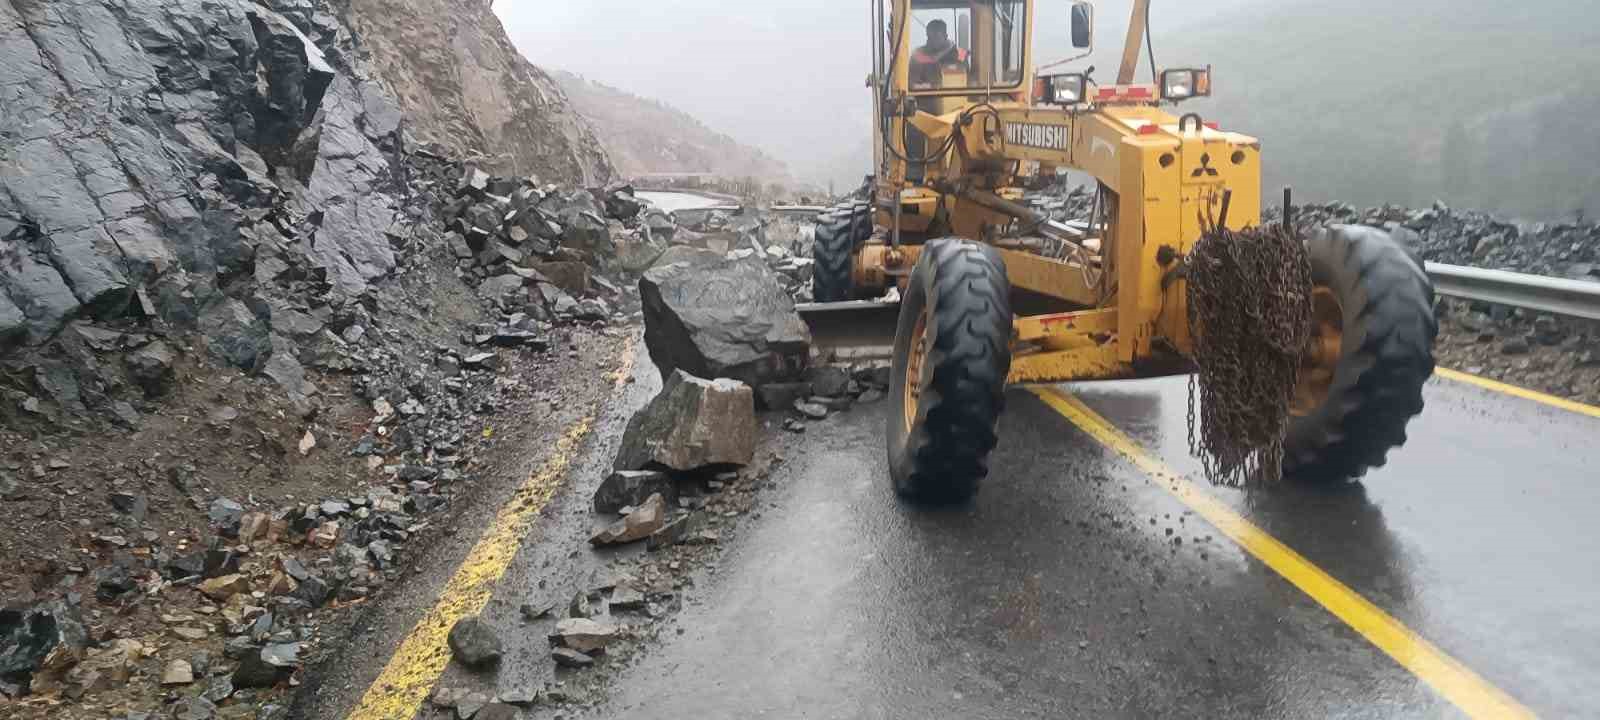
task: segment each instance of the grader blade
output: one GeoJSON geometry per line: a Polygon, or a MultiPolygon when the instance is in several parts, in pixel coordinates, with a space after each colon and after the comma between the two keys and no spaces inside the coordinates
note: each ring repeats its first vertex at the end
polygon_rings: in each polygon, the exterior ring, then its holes
{"type": "Polygon", "coordinates": [[[833,362],[847,363],[885,361],[892,357],[900,304],[865,300],[822,303],[809,303],[797,305],[797,310],[810,329],[814,353],[833,362]]]}

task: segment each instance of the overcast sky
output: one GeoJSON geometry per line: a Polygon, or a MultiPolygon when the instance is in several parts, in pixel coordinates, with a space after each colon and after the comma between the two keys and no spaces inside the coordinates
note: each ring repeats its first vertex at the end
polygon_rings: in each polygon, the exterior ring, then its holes
{"type": "MultiPolygon", "coordinates": [[[[533,0],[500,0],[495,7],[515,45],[537,65],[562,69],[679,107],[714,128],[781,158],[803,179],[811,179],[870,144],[870,95],[863,85],[870,70],[869,0],[763,0],[759,2],[720,0],[537,2],[533,0]]],[[[1159,54],[1163,34],[1179,32],[1223,10],[1265,0],[1153,0],[1152,29],[1159,54]]],[[[1113,77],[1131,3],[1127,0],[1101,0],[1097,5],[1097,78],[1113,77]]],[[[1066,0],[1040,0],[1051,11],[1039,21],[1038,42],[1067,37],[1066,0]]]]}

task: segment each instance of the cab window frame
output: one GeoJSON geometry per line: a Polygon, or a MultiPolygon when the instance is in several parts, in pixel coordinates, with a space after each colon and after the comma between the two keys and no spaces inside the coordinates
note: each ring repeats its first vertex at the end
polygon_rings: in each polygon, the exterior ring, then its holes
{"type": "MultiPolygon", "coordinates": [[[[1013,42],[1020,46],[1017,80],[1013,82],[1000,82],[1001,66],[1004,59],[1001,54],[1001,24],[996,19],[991,37],[987,70],[994,84],[987,84],[981,79],[963,87],[917,88],[911,87],[910,77],[911,73],[908,59],[907,92],[912,97],[931,97],[989,95],[1011,95],[1023,89],[1027,82],[1031,48],[1027,42],[1030,19],[1027,0],[911,0],[907,22],[911,25],[917,25],[917,12],[925,11],[968,10],[969,17],[976,14],[975,5],[988,5],[998,18],[998,7],[1009,6],[1015,10],[1020,20],[1013,31],[1013,42]]],[[[908,57],[923,45],[916,42],[915,28],[907,26],[907,41],[910,46],[908,57]]],[[[952,43],[958,43],[958,30],[954,27],[947,27],[952,43]]],[[[969,64],[976,60],[977,52],[969,48],[969,64]]],[[[973,28],[972,35],[976,37],[977,29],[973,28]]]]}

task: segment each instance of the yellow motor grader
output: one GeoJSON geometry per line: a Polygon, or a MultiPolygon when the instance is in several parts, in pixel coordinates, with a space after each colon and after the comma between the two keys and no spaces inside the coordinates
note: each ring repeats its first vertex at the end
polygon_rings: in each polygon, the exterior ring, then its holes
{"type": "Polygon", "coordinates": [[[1085,58],[1093,45],[1093,5],[1042,0],[872,0],[875,174],[869,179],[870,200],[837,206],[820,217],[815,239],[812,318],[841,317],[828,311],[899,293],[887,418],[889,465],[896,492],[915,500],[956,503],[971,496],[986,473],[1008,384],[1139,378],[1198,372],[1203,420],[1242,437],[1197,443],[1191,418],[1191,447],[1219,462],[1224,475],[1247,466],[1266,474],[1325,480],[1358,477],[1405,441],[1405,425],[1422,410],[1421,386],[1433,371],[1433,290],[1419,259],[1383,230],[1355,226],[1295,227],[1286,190],[1283,222],[1261,227],[1261,143],[1193,113],[1176,115],[1175,105],[1211,94],[1211,67],[1150,68],[1149,81],[1138,82],[1142,37],[1149,32],[1149,0],[1136,0],[1116,82],[1100,84],[1089,69],[1044,74],[1036,64],[1034,38],[1052,32],[1085,58]],[[1024,186],[1073,171],[1094,185],[1088,216],[1059,220],[1024,205],[1024,186]],[[1060,27],[1035,27],[1046,16],[1057,16],[1060,27]],[[1269,445],[1275,457],[1247,459],[1269,445]]]}

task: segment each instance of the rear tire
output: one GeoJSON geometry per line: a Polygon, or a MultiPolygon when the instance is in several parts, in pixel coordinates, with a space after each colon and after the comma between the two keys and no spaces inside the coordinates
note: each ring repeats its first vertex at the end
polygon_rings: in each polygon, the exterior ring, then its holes
{"type": "Polygon", "coordinates": [[[817,302],[836,302],[852,299],[854,292],[851,271],[854,251],[872,234],[872,219],[869,203],[857,202],[834,207],[819,217],[815,232],[813,247],[813,299],[817,302]]]}
{"type": "Polygon", "coordinates": [[[989,246],[952,237],[926,243],[902,299],[891,374],[887,436],[889,469],[895,492],[909,500],[937,505],[969,501],[988,472],[987,458],[997,443],[997,424],[1005,404],[1004,388],[1011,364],[1010,341],[1013,323],[1009,284],[1001,254],[989,246]],[[921,360],[916,357],[919,324],[923,329],[921,360]],[[907,399],[908,385],[917,391],[915,403],[907,399]],[[919,370],[913,378],[911,364],[919,370]]]}
{"type": "Polygon", "coordinates": [[[1364,475],[1370,468],[1384,466],[1389,450],[1406,443],[1405,425],[1423,409],[1422,386],[1434,371],[1433,345],[1439,328],[1433,313],[1434,289],[1423,268],[1403,246],[1381,230],[1360,226],[1336,225],[1322,230],[1307,242],[1313,285],[1330,289],[1340,302],[1343,330],[1334,377],[1322,402],[1302,415],[1291,417],[1285,441],[1285,471],[1288,476],[1312,482],[1340,482],[1364,475]]]}

